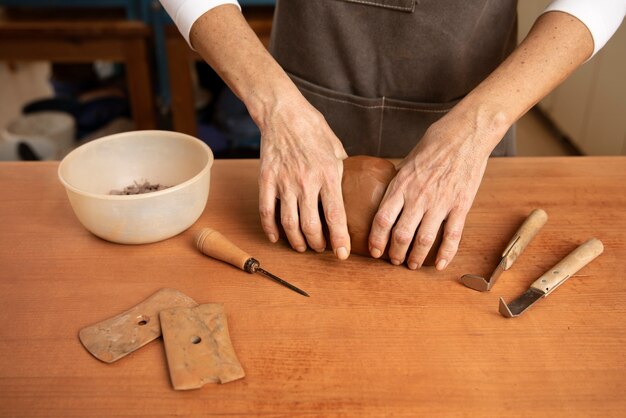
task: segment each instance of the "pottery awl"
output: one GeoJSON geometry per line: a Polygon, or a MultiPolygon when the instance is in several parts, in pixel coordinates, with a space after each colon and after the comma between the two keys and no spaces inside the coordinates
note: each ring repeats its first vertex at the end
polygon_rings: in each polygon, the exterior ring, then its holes
{"type": "Polygon", "coordinates": [[[499,311],[504,317],[511,318],[520,315],[539,300],[547,296],[573,275],[603,252],[603,244],[599,239],[592,238],[578,247],[533,283],[527,291],[507,305],[501,297],[499,301],[499,311]]]}
{"type": "Polygon", "coordinates": [[[541,209],[534,209],[529,215],[517,231],[503,252],[500,261],[490,277],[486,279],[478,275],[468,274],[463,275],[460,280],[465,286],[478,291],[487,291],[491,289],[501,274],[505,271],[509,269],[546,222],[548,217],[546,212],[541,209]]]}
{"type": "Polygon", "coordinates": [[[249,273],[259,273],[284,286],[302,295],[309,297],[308,293],[280,278],[268,272],[260,267],[260,262],[238,247],[225,237],[221,233],[210,228],[203,228],[196,236],[196,246],[202,253],[211,257],[230,264],[240,269],[249,273]]]}

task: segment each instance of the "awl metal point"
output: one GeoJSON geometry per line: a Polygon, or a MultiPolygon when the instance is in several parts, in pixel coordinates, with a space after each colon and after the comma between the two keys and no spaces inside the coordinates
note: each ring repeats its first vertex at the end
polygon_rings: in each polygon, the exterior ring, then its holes
{"type": "Polygon", "coordinates": [[[253,258],[249,258],[244,266],[244,270],[249,273],[259,273],[284,286],[298,293],[307,297],[311,297],[308,293],[284,280],[261,268],[259,261],[253,258]]]}
{"type": "Polygon", "coordinates": [[[216,259],[230,264],[251,274],[258,273],[304,296],[309,297],[308,293],[286,281],[261,268],[259,261],[252,257],[221,234],[221,233],[210,228],[203,228],[196,236],[196,246],[202,253],[216,259]]]}

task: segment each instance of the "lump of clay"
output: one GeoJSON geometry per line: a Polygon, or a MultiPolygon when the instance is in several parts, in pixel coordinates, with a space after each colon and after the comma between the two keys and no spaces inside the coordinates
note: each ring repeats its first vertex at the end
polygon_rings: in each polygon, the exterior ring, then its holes
{"type": "MultiPolygon", "coordinates": [[[[346,212],[348,228],[351,239],[352,253],[366,256],[370,256],[368,242],[371,226],[381,201],[390,182],[396,175],[395,166],[390,162],[381,158],[365,156],[355,156],[344,159],[344,169],[342,183],[342,190],[346,212]]],[[[431,266],[435,264],[437,252],[442,240],[443,227],[441,227],[434,243],[423,264],[431,266]]],[[[388,259],[388,246],[385,250],[382,258],[388,259]]],[[[407,254],[411,251],[410,247],[407,254]]]]}
{"type": "MultiPolygon", "coordinates": [[[[396,174],[395,166],[387,160],[381,158],[366,156],[353,156],[343,161],[344,167],[342,182],[342,190],[347,219],[347,225],[351,240],[351,253],[370,257],[368,242],[371,226],[381,201],[389,184],[396,174]]],[[[439,229],[436,239],[423,264],[430,266],[435,265],[437,252],[442,241],[443,225],[439,229]]],[[[324,225],[324,231],[328,242],[329,239],[322,208],[320,203],[320,217],[324,225]]],[[[280,229],[280,204],[277,202],[276,219],[280,229]]],[[[388,259],[388,247],[384,252],[382,258],[388,259]]],[[[281,236],[285,235],[281,227],[281,236]]]]}
{"type": "Polygon", "coordinates": [[[344,159],[344,169],[342,181],[342,190],[347,219],[348,229],[351,239],[352,254],[369,255],[368,238],[373,220],[384,195],[387,187],[396,174],[395,166],[387,160],[380,158],[364,156],[357,156],[344,159]]]}

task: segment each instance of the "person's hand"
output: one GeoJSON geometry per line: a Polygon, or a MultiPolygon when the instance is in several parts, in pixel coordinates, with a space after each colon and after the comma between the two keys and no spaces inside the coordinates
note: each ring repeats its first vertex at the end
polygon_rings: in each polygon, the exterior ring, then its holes
{"type": "Polygon", "coordinates": [[[448,265],[457,252],[467,214],[471,206],[483,176],[490,150],[483,145],[485,135],[502,135],[502,129],[479,133],[469,121],[449,114],[429,128],[422,139],[405,159],[400,163],[398,173],[389,185],[373,222],[369,239],[369,248],[372,256],[379,258],[390,241],[389,256],[392,263],[398,265],[406,260],[409,269],[420,268],[435,239],[442,222],[446,219],[443,240],[437,255],[436,268],[441,271],[448,265]],[[407,258],[407,250],[413,241],[413,247],[407,258]]]}
{"type": "Polygon", "coordinates": [[[350,242],[341,188],[343,161],[347,156],[341,143],[332,131],[321,114],[302,97],[296,95],[273,110],[261,126],[261,165],[259,181],[260,194],[259,207],[263,229],[271,242],[276,242],[279,236],[279,232],[275,219],[276,198],[280,199],[280,214],[282,226],[292,247],[299,252],[305,251],[308,245],[317,252],[324,251],[326,244],[319,215],[318,201],[321,197],[325,219],[328,226],[332,249],[338,258],[346,260],[350,251],[350,242]]]}
{"type": "Polygon", "coordinates": [[[260,195],[259,204],[262,226],[270,241],[277,242],[280,232],[275,221],[276,199],[281,199],[281,222],[291,246],[298,251],[305,251],[307,243],[318,252],[326,248],[318,206],[318,198],[322,201],[325,218],[329,229],[331,245],[338,258],[343,259],[349,257],[350,243],[341,188],[343,161],[347,156],[342,145],[319,112],[309,104],[286,73],[263,46],[236,6],[226,4],[212,9],[201,16],[193,25],[190,32],[190,42],[226,82],[231,89],[245,104],[249,113],[261,131],[261,168],[259,180],[260,195]]]}

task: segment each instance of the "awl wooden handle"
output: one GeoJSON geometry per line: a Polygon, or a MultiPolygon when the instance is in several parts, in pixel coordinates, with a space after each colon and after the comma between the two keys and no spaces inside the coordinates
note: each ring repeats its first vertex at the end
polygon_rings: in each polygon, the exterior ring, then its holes
{"type": "Polygon", "coordinates": [[[508,270],[523,251],[532,240],[547,221],[548,217],[547,213],[542,209],[534,209],[529,215],[508,244],[502,256],[506,258],[504,266],[504,270],[508,270]]]}
{"type": "Polygon", "coordinates": [[[234,244],[219,232],[210,228],[203,228],[196,236],[196,247],[204,254],[237,267],[245,271],[246,262],[252,257],[234,244]]]}
{"type": "Polygon", "coordinates": [[[545,293],[545,297],[560,285],[603,252],[603,245],[601,241],[593,237],[579,246],[558,263],[551,269],[545,273],[530,286],[530,287],[545,293]]]}

